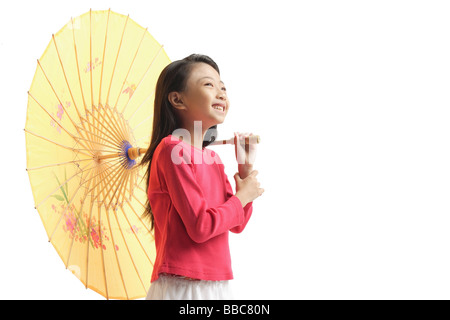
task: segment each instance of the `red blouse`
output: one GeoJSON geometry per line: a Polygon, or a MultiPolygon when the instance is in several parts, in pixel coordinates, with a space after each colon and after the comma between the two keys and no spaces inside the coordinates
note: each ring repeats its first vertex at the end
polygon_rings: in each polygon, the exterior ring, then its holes
{"type": "Polygon", "coordinates": [[[152,159],[148,195],[150,204],[154,215],[155,227],[156,258],[151,281],[158,279],[160,273],[166,273],[204,280],[228,280],[233,278],[228,239],[228,230],[239,233],[244,229],[252,213],[252,203],[250,202],[243,208],[240,201],[233,193],[232,188],[224,171],[224,166],[216,152],[206,148],[201,150],[173,136],[169,135],[162,140],[155,151],[152,159]]]}

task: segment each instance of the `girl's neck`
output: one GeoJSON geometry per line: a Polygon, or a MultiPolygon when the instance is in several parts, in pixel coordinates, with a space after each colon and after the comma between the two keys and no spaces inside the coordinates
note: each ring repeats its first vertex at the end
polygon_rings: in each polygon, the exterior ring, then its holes
{"type": "Polygon", "coordinates": [[[183,141],[201,150],[203,146],[203,139],[208,129],[203,127],[202,126],[200,121],[196,121],[190,124],[185,124],[180,128],[176,130],[178,132],[174,132],[173,135],[179,138],[183,137],[182,138],[183,141]]]}

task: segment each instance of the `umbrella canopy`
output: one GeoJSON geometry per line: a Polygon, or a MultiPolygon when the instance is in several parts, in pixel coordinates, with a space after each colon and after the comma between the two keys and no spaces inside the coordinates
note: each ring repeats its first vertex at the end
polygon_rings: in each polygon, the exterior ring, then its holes
{"type": "Polygon", "coordinates": [[[151,136],[154,91],[159,74],[170,61],[160,44],[143,28],[128,17],[110,11],[91,11],[72,20],[54,35],[38,62],[34,78],[29,91],[26,126],[27,169],[36,206],[50,241],[65,264],[84,284],[107,298],[122,299],[133,299],[145,296],[149,287],[155,253],[153,235],[150,231],[149,222],[141,219],[147,198],[143,169],[138,167],[135,159],[128,156],[128,152],[139,146],[148,147],[151,136]]]}

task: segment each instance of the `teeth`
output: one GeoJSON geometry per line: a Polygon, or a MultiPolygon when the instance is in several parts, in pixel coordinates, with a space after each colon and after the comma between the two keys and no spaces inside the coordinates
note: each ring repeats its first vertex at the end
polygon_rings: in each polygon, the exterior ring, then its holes
{"type": "Polygon", "coordinates": [[[221,111],[224,111],[224,107],[220,106],[213,106],[213,108],[221,111]]]}

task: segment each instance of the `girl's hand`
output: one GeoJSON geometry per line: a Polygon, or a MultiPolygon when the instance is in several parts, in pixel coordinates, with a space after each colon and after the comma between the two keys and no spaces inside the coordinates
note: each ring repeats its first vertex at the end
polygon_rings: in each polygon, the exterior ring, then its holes
{"type": "Polygon", "coordinates": [[[241,179],[239,173],[236,173],[234,176],[236,183],[236,196],[240,200],[243,207],[244,207],[250,202],[251,202],[264,193],[264,189],[260,188],[260,183],[257,181],[256,176],[258,173],[258,171],[254,170],[244,179],[241,179]]]}
{"type": "Polygon", "coordinates": [[[256,147],[257,149],[256,137],[251,133],[247,133],[243,134],[234,132],[235,152],[237,161],[239,165],[252,166],[255,161],[256,155],[256,147]],[[250,143],[246,145],[246,140],[250,143]]]}

